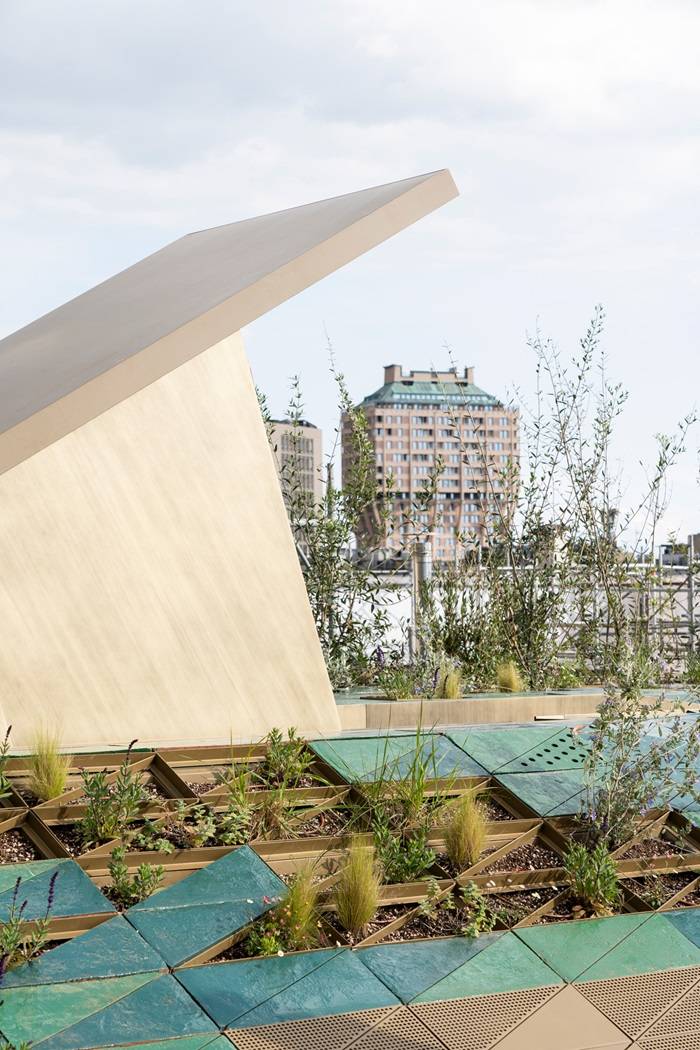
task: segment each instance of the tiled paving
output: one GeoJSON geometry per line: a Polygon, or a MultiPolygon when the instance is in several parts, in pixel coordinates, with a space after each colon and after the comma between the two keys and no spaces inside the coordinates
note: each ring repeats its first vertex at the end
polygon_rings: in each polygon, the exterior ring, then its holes
{"type": "MultiPolygon", "coordinates": [[[[16,896],[33,916],[43,915],[50,878],[57,872],[54,915],[88,917],[93,928],[8,974],[2,988],[0,1035],[15,1046],[25,1039],[41,1050],[96,1050],[108,1047],[148,1047],[152,1050],[322,1050],[605,1050],[700,1050],[700,907],[665,913],[638,913],[495,932],[474,940],[458,937],[378,945],[364,949],[333,948],[284,956],[196,965],[274,904],[286,887],[253,850],[243,846],[119,915],[75,862],[66,860],[0,867],[0,918],[8,915],[18,874],[23,878],[16,896]]],[[[537,814],[575,813],[581,786],[582,742],[564,727],[448,730],[425,741],[439,774],[494,775],[537,814]]],[[[412,762],[416,740],[408,733],[388,737],[363,736],[316,742],[317,753],[346,779],[371,779],[390,752],[390,767],[400,776],[412,762]]]]}

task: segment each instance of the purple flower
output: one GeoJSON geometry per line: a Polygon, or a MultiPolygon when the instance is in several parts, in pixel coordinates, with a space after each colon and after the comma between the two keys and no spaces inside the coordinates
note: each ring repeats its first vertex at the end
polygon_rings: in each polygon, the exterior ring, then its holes
{"type": "Polygon", "coordinates": [[[385,665],[385,657],[381,646],[377,646],[374,654],[377,665],[379,669],[384,669],[385,665]]]}

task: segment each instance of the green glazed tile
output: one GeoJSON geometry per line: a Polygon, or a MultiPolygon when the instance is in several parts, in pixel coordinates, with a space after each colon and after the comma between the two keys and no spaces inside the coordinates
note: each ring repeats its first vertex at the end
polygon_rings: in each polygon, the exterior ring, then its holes
{"type": "Polygon", "coordinates": [[[139,989],[39,1043],[41,1050],[82,1050],[120,1045],[129,1045],[139,1041],[162,1040],[170,1037],[216,1033],[216,1027],[171,975],[159,977],[139,989]]]}
{"type": "Polygon", "coordinates": [[[415,735],[409,733],[395,735],[387,734],[372,736],[313,741],[311,747],[319,757],[349,781],[360,780],[371,780],[376,774],[376,770],[384,768],[390,770],[401,757],[415,751],[415,735]]]}
{"type": "Polygon", "coordinates": [[[465,962],[493,943],[504,934],[492,933],[473,939],[459,937],[392,944],[382,944],[357,951],[358,957],[403,1002],[408,1003],[465,962]]]}
{"type": "Polygon", "coordinates": [[[171,886],[164,889],[129,909],[125,914],[129,917],[140,912],[194,905],[228,903],[253,899],[262,903],[265,896],[274,897],[286,893],[286,885],[250,847],[243,846],[171,886]]]}
{"type": "Polygon", "coordinates": [[[700,965],[700,949],[663,915],[653,915],[625,939],[580,974],[576,983],[585,981],[607,979],[614,977],[629,976],[700,965]]]}
{"type": "Polygon", "coordinates": [[[231,1026],[241,1017],[325,964],[332,958],[347,949],[327,949],[321,951],[297,953],[280,957],[261,958],[237,962],[228,962],[179,970],[176,977],[193,998],[220,1027],[231,1026]]]}
{"type": "Polygon", "coordinates": [[[129,920],[144,938],[171,968],[181,964],[247,925],[271,907],[256,900],[251,903],[247,901],[236,901],[229,903],[207,904],[139,912],[129,915],[129,920]]]}
{"type": "Polygon", "coordinates": [[[122,976],[130,974],[152,972],[165,968],[165,963],[126,920],[120,916],[116,916],[91,930],[46,952],[38,958],[11,971],[5,977],[2,988],[49,984],[95,978],[122,976]]]}
{"type": "Polygon", "coordinates": [[[571,982],[649,918],[648,914],[625,913],[617,916],[540,926],[525,927],[513,932],[547,964],[566,980],[571,982]]]}
{"type": "MultiPolygon", "coordinates": [[[[414,760],[417,742],[416,733],[402,735],[381,735],[369,737],[346,738],[313,742],[312,747],[318,755],[347,780],[367,782],[379,779],[400,779],[407,775],[414,760]]],[[[452,775],[460,777],[486,774],[484,768],[444,735],[437,733],[422,733],[420,740],[421,754],[430,778],[447,777],[452,775]]]]}
{"type": "Polygon", "coordinates": [[[521,941],[511,933],[507,933],[417,997],[414,1002],[432,1002],[546,986],[563,984],[561,978],[521,941]]]}
{"type": "Polygon", "coordinates": [[[523,727],[488,729],[473,727],[450,729],[445,733],[454,743],[477,761],[487,770],[492,773],[510,763],[521,755],[542,744],[562,730],[552,726],[540,727],[523,727]]]}
{"type": "Polygon", "coordinates": [[[686,908],[678,911],[665,913],[664,918],[693,943],[695,946],[700,947],[700,908],[686,908]]]}
{"type": "Polygon", "coordinates": [[[23,883],[25,884],[36,875],[48,870],[54,870],[60,862],[53,860],[33,861],[10,865],[0,865],[0,896],[6,892],[13,889],[18,877],[21,877],[23,883]]]}
{"type": "Polygon", "coordinates": [[[113,1050],[122,1050],[122,1048],[130,1050],[161,1050],[231,1050],[231,1044],[224,1035],[217,1035],[212,1038],[211,1032],[206,1035],[200,1035],[169,1038],[162,1040],[114,1045],[113,1050]]]}
{"type": "Polygon", "coordinates": [[[231,1027],[233,1031],[232,1037],[235,1044],[235,1028],[249,1027],[302,1019],[399,1005],[399,1000],[360,961],[355,952],[345,951],[336,955],[323,965],[239,1018],[231,1027]]]}
{"type": "Polygon", "coordinates": [[[2,1022],[2,1033],[10,1042],[19,1043],[29,1041],[33,1045],[56,1034],[154,980],[155,974],[141,974],[122,977],[39,986],[12,988],[3,991],[3,1002],[0,1015],[2,1022]]]}
{"type": "Polygon", "coordinates": [[[583,775],[581,770],[561,770],[563,771],[523,773],[499,773],[497,778],[499,782],[540,816],[551,815],[566,815],[578,812],[583,786],[583,775]]]}
{"type": "MultiPolygon", "coordinates": [[[[57,872],[54,901],[51,914],[56,917],[104,913],[109,912],[115,913],[115,908],[98,889],[82,869],[72,860],[57,862],[34,875],[26,881],[22,880],[17,897],[19,905],[26,899],[27,905],[23,915],[26,920],[35,919],[45,915],[50,884],[53,874],[57,872]]],[[[0,896],[0,922],[8,918],[11,908],[13,889],[6,890],[0,896]]]]}
{"type": "Polygon", "coordinates": [[[578,770],[582,768],[589,751],[568,729],[555,734],[496,770],[497,775],[503,773],[546,772],[552,770],[578,770]]]}

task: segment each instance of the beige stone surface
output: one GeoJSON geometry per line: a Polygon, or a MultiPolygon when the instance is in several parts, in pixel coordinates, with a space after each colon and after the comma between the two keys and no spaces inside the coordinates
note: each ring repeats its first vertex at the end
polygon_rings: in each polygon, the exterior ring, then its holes
{"type": "Polygon", "coordinates": [[[315,732],[338,730],[339,723],[241,339],[234,335],[0,477],[0,623],[0,725],[14,724],[13,744],[23,746],[40,720],[58,724],[68,745],[122,744],[135,736],[142,742],[249,739],[278,724],[315,732]]]}
{"type": "Polygon", "coordinates": [[[627,1050],[631,1041],[571,986],[567,986],[511,1032],[501,1041],[496,1044],[497,1050],[627,1050]]]}

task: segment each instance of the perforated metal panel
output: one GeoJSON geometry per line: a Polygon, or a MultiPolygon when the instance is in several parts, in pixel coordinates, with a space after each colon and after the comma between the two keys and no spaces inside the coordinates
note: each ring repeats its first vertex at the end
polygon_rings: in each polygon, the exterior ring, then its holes
{"type": "Polygon", "coordinates": [[[412,1004],[410,1008],[418,1017],[445,1045],[450,1050],[487,1050],[559,990],[559,986],[550,986],[478,996],[455,1000],[430,1003],[412,1004]]]}
{"type": "Polygon", "coordinates": [[[511,761],[500,771],[507,770],[513,772],[525,771],[542,772],[551,769],[574,769],[582,767],[589,751],[574,739],[569,731],[549,738],[542,744],[511,761]]]}
{"type": "Polygon", "coordinates": [[[432,1032],[428,1030],[408,1008],[403,1007],[397,1010],[355,1041],[348,1050],[445,1050],[444,1045],[432,1032]]]}
{"type": "Polygon", "coordinates": [[[657,1039],[650,1039],[644,1036],[639,1042],[639,1047],[643,1050],[700,1050],[700,1033],[687,1033],[685,1034],[676,1034],[663,1036],[657,1039]]]}
{"type": "Polygon", "coordinates": [[[696,1033],[700,1038],[700,984],[695,984],[689,991],[684,994],[669,1010],[656,1020],[649,1030],[645,1034],[645,1038],[650,1039],[683,1033],[696,1033]]]}
{"type": "Polygon", "coordinates": [[[663,1013],[686,991],[700,979],[700,967],[677,970],[577,983],[575,988],[593,1003],[599,1010],[628,1035],[635,1038],[648,1029],[659,1016],[663,1013]]]}
{"type": "Polygon", "coordinates": [[[317,1017],[268,1025],[227,1030],[238,1050],[342,1050],[395,1011],[396,1007],[390,1007],[321,1017],[317,1017]]]}

